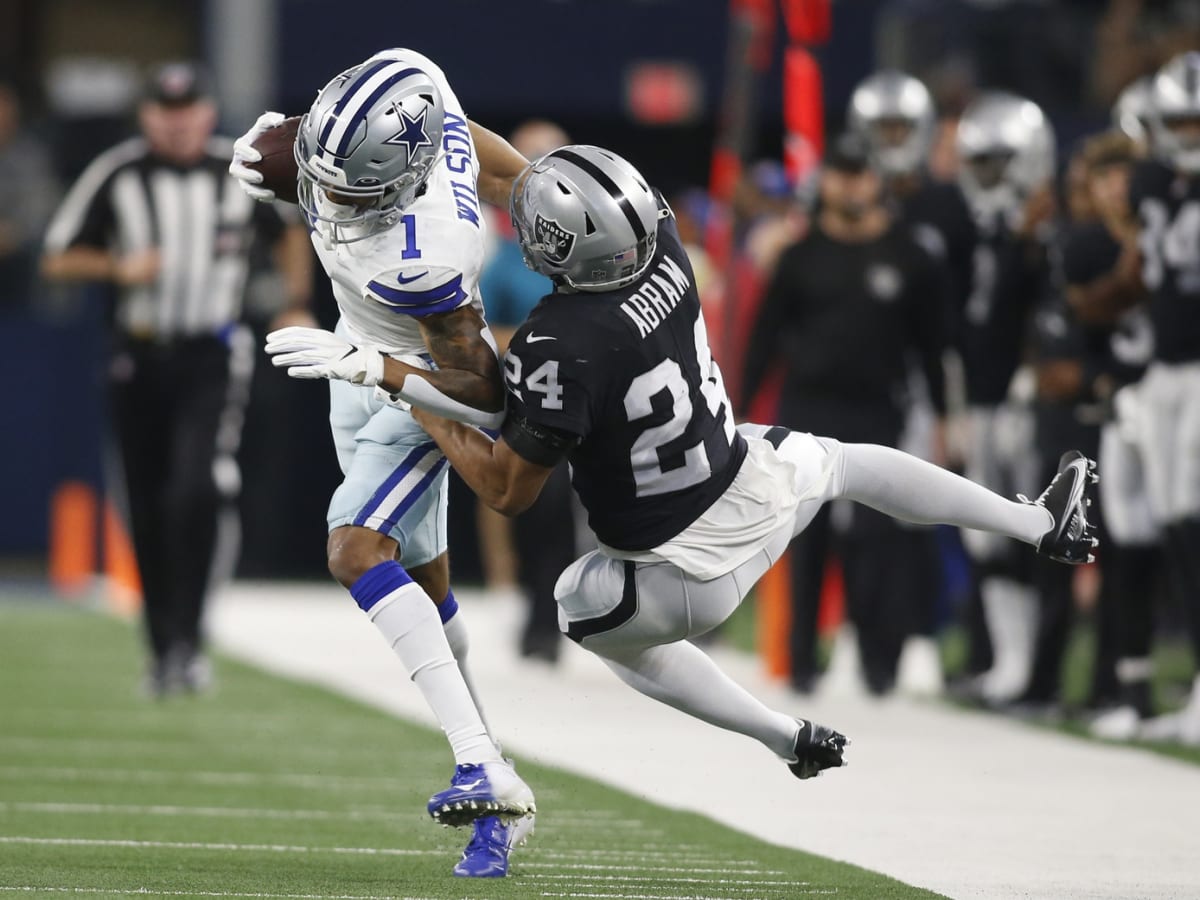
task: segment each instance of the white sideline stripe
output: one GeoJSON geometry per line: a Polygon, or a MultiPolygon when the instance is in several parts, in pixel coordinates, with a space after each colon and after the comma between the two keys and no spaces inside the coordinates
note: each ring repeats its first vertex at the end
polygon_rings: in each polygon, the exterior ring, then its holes
{"type": "Polygon", "coordinates": [[[522,862],[522,868],[551,868],[559,870],[568,869],[589,870],[599,870],[605,872],[632,872],[636,873],[653,872],[682,873],[687,875],[700,874],[731,875],[758,875],[785,876],[786,872],[775,870],[752,868],[739,869],[719,868],[671,867],[652,865],[638,866],[607,865],[578,863],[522,862]]]}
{"type": "Polygon", "coordinates": [[[188,771],[106,768],[0,766],[0,775],[10,775],[22,778],[38,777],[53,780],[92,780],[143,783],[165,783],[190,782],[212,785],[244,785],[271,784],[338,789],[359,786],[367,789],[385,786],[399,786],[408,784],[402,779],[385,776],[344,776],[301,773],[279,773],[188,771]]]}
{"type": "Polygon", "coordinates": [[[113,894],[129,896],[151,895],[158,896],[271,898],[273,900],[435,900],[433,898],[390,895],[342,895],[245,892],[189,891],[144,888],[132,889],[44,886],[12,886],[0,885],[0,891],[13,892],[45,892],[91,894],[113,894]]]}
{"type": "MultiPolygon", "coordinates": [[[[673,883],[686,884],[743,885],[755,887],[790,887],[811,886],[811,881],[793,881],[742,879],[667,877],[608,875],[585,876],[590,881],[644,882],[648,881],[655,882],[667,881],[673,883]]],[[[565,874],[544,874],[534,873],[528,876],[535,879],[558,880],[577,879],[582,876],[565,874]]]]}
{"type": "MultiPolygon", "coordinates": [[[[541,896],[580,896],[580,898],[612,898],[612,900],[741,900],[732,896],[717,896],[710,894],[588,894],[581,892],[573,892],[560,894],[543,891],[541,896]]],[[[831,890],[799,890],[798,894],[835,894],[839,892],[835,888],[831,890]]]]}
{"type": "Polygon", "coordinates": [[[121,813],[135,815],[180,816],[281,819],[288,820],[320,820],[398,818],[410,818],[412,814],[387,811],[351,811],[339,812],[322,810],[221,807],[166,805],[133,805],[30,802],[0,802],[0,810],[57,814],[98,814],[121,813]]]}

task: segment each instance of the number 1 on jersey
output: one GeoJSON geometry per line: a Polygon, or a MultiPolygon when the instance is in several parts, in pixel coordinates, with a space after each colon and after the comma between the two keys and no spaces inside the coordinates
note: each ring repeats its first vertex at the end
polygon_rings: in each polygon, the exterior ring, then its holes
{"type": "Polygon", "coordinates": [[[422,253],[416,246],[416,228],[415,215],[411,214],[406,214],[401,217],[400,221],[405,235],[405,245],[402,251],[402,259],[416,259],[421,257],[422,253]]]}

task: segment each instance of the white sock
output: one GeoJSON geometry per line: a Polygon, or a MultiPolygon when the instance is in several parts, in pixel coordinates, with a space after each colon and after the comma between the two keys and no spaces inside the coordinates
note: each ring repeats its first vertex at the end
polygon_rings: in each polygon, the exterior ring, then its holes
{"type": "Polygon", "coordinates": [[[450,744],[458,764],[500,761],[500,757],[488,733],[452,653],[435,606],[425,593],[396,562],[382,563],[365,573],[350,591],[405,666],[437,718],[450,744]]]}
{"type": "Polygon", "coordinates": [[[1052,515],[1043,508],[1006,499],[992,491],[940,467],[895,449],[871,444],[843,444],[843,489],[839,495],[871,507],[895,518],[919,524],[945,524],[997,533],[1035,545],[1054,524],[1052,515]]]}
{"type": "Polygon", "coordinates": [[[758,740],[780,757],[790,760],[795,759],[795,742],[800,728],[796,719],[770,709],[725,675],[709,657],[691,643],[681,641],[620,655],[616,658],[601,656],[603,660],[624,682],[645,695],[718,727],[743,734],[758,740]]]}
{"type": "Polygon", "coordinates": [[[480,718],[490,738],[500,752],[499,745],[495,740],[484,712],[480,697],[468,669],[467,661],[470,645],[469,636],[461,610],[457,610],[449,619],[443,622],[443,630],[464,682],[468,689],[480,718]]]}
{"type": "Polygon", "coordinates": [[[983,694],[987,699],[997,702],[1008,702],[1016,699],[1025,691],[1031,678],[1040,608],[1037,592],[1032,586],[1010,578],[991,575],[981,579],[980,590],[985,619],[993,650],[993,665],[982,677],[983,694]]]}

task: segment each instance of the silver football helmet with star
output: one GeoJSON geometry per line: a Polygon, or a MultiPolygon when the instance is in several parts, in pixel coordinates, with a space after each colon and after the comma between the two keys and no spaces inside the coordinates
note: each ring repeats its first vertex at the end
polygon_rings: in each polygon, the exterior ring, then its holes
{"type": "Polygon", "coordinates": [[[1054,133],[1040,107],[1030,100],[1006,92],[995,91],[982,94],[968,105],[960,118],[955,145],[960,160],[959,183],[974,215],[981,225],[991,228],[1000,222],[1017,228],[1024,213],[1025,203],[1034,192],[1050,182],[1054,174],[1056,145],[1054,133]]]}
{"type": "Polygon", "coordinates": [[[896,70],[883,70],[868,77],[857,86],[851,97],[848,113],[849,128],[862,135],[869,143],[874,164],[885,176],[904,175],[918,171],[927,162],[933,139],[936,115],[933,99],[925,85],[917,78],[896,70]]]}
{"type": "Polygon", "coordinates": [[[510,212],[528,267],[575,291],[599,292],[619,288],[639,278],[652,261],[656,246],[658,221],[671,214],[669,208],[660,205],[644,178],[630,163],[607,150],[588,145],[571,145],[554,150],[534,161],[516,181],[510,203],[510,212]]]}
{"type": "Polygon", "coordinates": [[[1200,51],[1190,51],[1177,56],[1164,65],[1154,77],[1151,91],[1153,140],[1156,153],[1180,171],[1190,174],[1200,173],[1200,51]]]}
{"type": "Polygon", "coordinates": [[[417,197],[441,153],[445,112],[443,98],[432,78],[420,69],[393,59],[374,58],[339,75],[322,88],[300,124],[293,151],[299,168],[298,201],[312,224],[329,243],[344,243],[361,240],[395,223],[402,209],[417,197]]]}

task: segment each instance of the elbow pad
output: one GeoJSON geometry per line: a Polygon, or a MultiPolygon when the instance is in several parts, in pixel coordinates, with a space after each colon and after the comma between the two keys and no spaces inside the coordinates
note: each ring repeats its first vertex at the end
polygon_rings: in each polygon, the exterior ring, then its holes
{"type": "Polygon", "coordinates": [[[504,409],[494,412],[480,410],[449,397],[420,375],[410,374],[405,377],[399,391],[388,396],[389,404],[401,409],[407,409],[412,405],[445,418],[488,429],[498,429],[504,420],[505,414],[504,409]]]}

